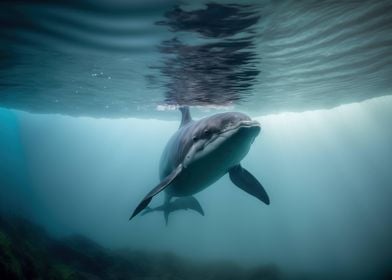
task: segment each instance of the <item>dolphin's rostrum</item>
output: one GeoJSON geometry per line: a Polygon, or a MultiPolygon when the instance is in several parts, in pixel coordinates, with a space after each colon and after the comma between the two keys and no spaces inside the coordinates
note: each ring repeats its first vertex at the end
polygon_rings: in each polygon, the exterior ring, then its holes
{"type": "Polygon", "coordinates": [[[170,212],[182,209],[192,209],[204,216],[204,213],[200,205],[192,195],[210,186],[228,172],[232,182],[240,188],[268,205],[271,201],[263,187],[254,176],[240,165],[241,160],[246,156],[255,138],[260,132],[261,128],[259,123],[250,119],[247,115],[237,112],[231,112],[216,114],[197,121],[192,120],[188,107],[181,107],[182,118],[180,127],[167,144],[160,161],[160,174],[161,182],[147,194],[133,212],[131,219],[145,209],[143,214],[155,211],[163,211],[167,223],[170,212]],[[164,190],[166,194],[164,205],[154,208],[146,208],[154,196],[164,190]],[[173,197],[180,197],[171,202],[173,197]]]}

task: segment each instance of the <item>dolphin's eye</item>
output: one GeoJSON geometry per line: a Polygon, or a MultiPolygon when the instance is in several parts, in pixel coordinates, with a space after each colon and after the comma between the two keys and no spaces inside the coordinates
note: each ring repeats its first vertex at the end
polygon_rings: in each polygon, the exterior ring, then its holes
{"type": "Polygon", "coordinates": [[[208,137],[211,135],[211,131],[207,129],[205,131],[204,129],[204,134],[207,138],[208,137]]]}
{"type": "Polygon", "coordinates": [[[195,143],[198,139],[196,136],[193,136],[192,139],[195,143]]]}
{"type": "Polygon", "coordinates": [[[232,127],[233,125],[233,121],[230,121],[227,123],[226,124],[224,127],[226,129],[228,129],[232,127]]]}

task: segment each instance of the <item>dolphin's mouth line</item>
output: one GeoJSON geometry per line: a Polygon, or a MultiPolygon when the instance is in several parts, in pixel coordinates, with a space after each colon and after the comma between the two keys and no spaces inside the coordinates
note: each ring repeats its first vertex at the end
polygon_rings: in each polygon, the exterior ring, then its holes
{"type": "Polygon", "coordinates": [[[199,150],[201,150],[219,138],[224,137],[222,138],[226,138],[228,137],[223,135],[231,131],[237,130],[241,128],[247,128],[256,127],[260,127],[260,123],[257,121],[251,120],[247,120],[245,121],[241,121],[237,124],[234,126],[228,128],[216,134],[216,136],[210,139],[205,143],[204,143],[203,147],[200,147],[199,150]]]}
{"type": "Polygon", "coordinates": [[[237,124],[234,126],[228,128],[218,133],[221,134],[234,130],[236,130],[243,127],[249,128],[254,127],[260,127],[260,123],[258,121],[252,120],[244,120],[246,121],[241,121],[237,124]]]}

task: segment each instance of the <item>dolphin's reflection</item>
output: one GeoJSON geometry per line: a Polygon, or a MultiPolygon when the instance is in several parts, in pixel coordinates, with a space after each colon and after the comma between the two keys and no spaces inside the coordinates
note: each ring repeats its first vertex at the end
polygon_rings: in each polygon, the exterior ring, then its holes
{"type": "Polygon", "coordinates": [[[159,67],[161,73],[166,79],[166,95],[165,102],[169,104],[192,105],[224,105],[245,99],[260,72],[255,64],[260,60],[255,51],[254,34],[251,29],[258,21],[260,16],[250,5],[236,5],[208,4],[205,8],[191,11],[185,11],[177,7],[165,14],[166,20],[156,23],[167,26],[174,32],[183,32],[187,35],[195,35],[202,38],[204,43],[194,44],[188,43],[181,39],[181,33],[169,40],[162,42],[159,48],[160,52],[166,55],[163,65],[159,67]]]}

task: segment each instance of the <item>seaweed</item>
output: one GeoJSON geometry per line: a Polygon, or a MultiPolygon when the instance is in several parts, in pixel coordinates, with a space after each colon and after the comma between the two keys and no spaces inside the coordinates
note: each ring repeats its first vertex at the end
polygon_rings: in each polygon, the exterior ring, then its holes
{"type": "Polygon", "coordinates": [[[170,253],[155,253],[125,249],[116,251],[105,248],[84,236],[76,235],[61,239],[56,239],[50,236],[45,230],[26,219],[13,217],[0,217],[0,279],[52,279],[56,280],[85,279],[141,279],[166,279],[170,280],[181,279],[236,280],[242,279],[247,280],[275,280],[282,279],[282,274],[276,266],[270,265],[262,265],[249,270],[231,262],[197,263],[170,253]]]}

